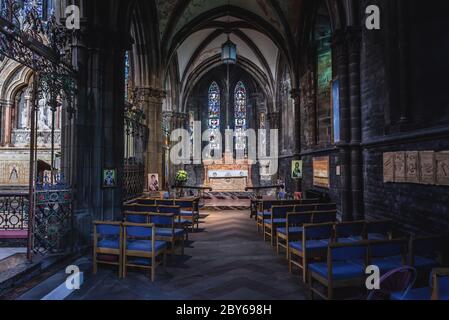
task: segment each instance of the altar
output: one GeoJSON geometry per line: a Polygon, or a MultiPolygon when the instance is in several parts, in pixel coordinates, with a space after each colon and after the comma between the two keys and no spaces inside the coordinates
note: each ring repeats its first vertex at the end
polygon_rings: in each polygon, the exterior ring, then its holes
{"type": "Polygon", "coordinates": [[[242,160],[235,160],[226,156],[224,161],[204,161],[204,178],[205,176],[204,187],[210,187],[215,192],[244,192],[246,187],[252,187],[251,176],[251,164],[246,159],[242,160]]]}

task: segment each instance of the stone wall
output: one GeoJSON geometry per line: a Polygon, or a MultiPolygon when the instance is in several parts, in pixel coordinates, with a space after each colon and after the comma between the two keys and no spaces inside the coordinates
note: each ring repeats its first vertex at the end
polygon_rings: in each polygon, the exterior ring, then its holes
{"type": "MultiPolygon", "coordinates": [[[[447,93],[447,83],[449,47],[447,45],[447,31],[449,27],[449,1],[437,1],[427,5],[416,2],[406,1],[402,3],[406,17],[404,22],[387,0],[373,2],[389,14],[382,20],[383,28],[377,32],[362,30],[361,77],[363,151],[364,170],[363,174],[364,188],[364,206],[365,216],[369,218],[393,218],[403,230],[413,233],[436,233],[449,231],[449,187],[401,183],[383,183],[382,153],[390,151],[436,151],[449,150],[449,97],[447,93]],[[404,54],[407,62],[403,65],[398,58],[401,54],[398,44],[402,41],[407,49],[404,54]],[[401,39],[401,31],[406,35],[405,40],[401,39]]],[[[363,4],[373,4],[372,1],[363,1],[363,4]]]]}

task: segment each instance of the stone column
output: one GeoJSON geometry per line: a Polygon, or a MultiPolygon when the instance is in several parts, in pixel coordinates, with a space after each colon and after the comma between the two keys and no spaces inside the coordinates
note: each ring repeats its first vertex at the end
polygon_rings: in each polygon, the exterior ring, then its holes
{"type": "Polygon", "coordinates": [[[300,107],[301,103],[300,96],[300,90],[298,89],[292,89],[291,92],[291,98],[293,99],[294,105],[294,144],[293,153],[298,155],[301,151],[301,122],[300,107]]]}
{"type": "Polygon", "coordinates": [[[336,66],[340,87],[340,142],[338,143],[339,153],[339,158],[341,169],[340,184],[341,202],[340,211],[342,219],[345,221],[352,219],[351,186],[351,177],[350,154],[349,144],[351,139],[350,128],[350,112],[349,89],[348,66],[348,59],[347,48],[345,40],[345,32],[342,30],[338,30],[334,33],[333,46],[333,52],[336,62],[336,66]]]}
{"type": "Polygon", "coordinates": [[[164,173],[164,160],[162,120],[162,109],[163,99],[167,96],[164,90],[150,87],[138,87],[137,91],[140,98],[143,109],[146,115],[147,123],[149,130],[149,135],[148,144],[146,150],[146,160],[145,173],[147,178],[149,173],[157,173],[159,177],[160,186],[165,186],[164,173]]]}
{"type": "Polygon", "coordinates": [[[350,29],[347,33],[347,38],[349,61],[349,82],[351,137],[350,145],[351,149],[351,184],[352,206],[352,219],[360,220],[364,218],[363,207],[363,156],[361,146],[362,139],[361,126],[361,103],[360,80],[360,62],[361,40],[361,29],[350,29]]]}
{"type": "Polygon", "coordinates": [[[13,127],[12,122],[12,114],[13,102],[6,102],[4,105],[3,110],[5,115],[4,116],[4,145],[8,147],[12,146],[12,131],[13,127]]]}
{"type": "Polygon", "coordinates": [[[66,121],[64,140],[67,145],[63,147],[64,152],[68,151],[68,157],[64,156],[64,171],[68,171],[74,195],[74,216],[75,234],[74,238],[78,240],[77,245],[86,245],[90,243],[91,237],[92,220],[116,220],[121,218],[122,201],[124,180],[124,77],[123,66],[127,40],[124,35],[111,30],[99,28],[96,30],[84,29],[79,33],[73,48],[74,52],[73,61],[79,72],[76,101],[76,113],[73,118],[66,121]],[[103,188],[102,173],[105,168],[117,169],[116,188],[103,188]]]}
{"type": "MultiPolygon", "coordinates": [[[[266,137],[269,153],[271,155],[271,147],[270,131],[268,130],[275,129],[279,129],[280,127],[280,111],[276,111],[267,114],[268,124],[269,124],[266,137]]],[[[272,176],[272,183],[276,184],[278,179],[279,179],[279,169],[276,176],[272,176]],[[275,178],[274,182],[273,178],[275,178]]],[[[278,146],[279,148],[278,152],[280,155],[280,148],[279,144],[280,144],[278,140],[278,146]]],[[[280,134],[279,136],[279,141],[280,139],[280,134]]],[[[278,167],[279,165],[281,163],[278,163],[278,167]]]]}
{"type": "MultiPolygon", "coordinates": [[[[294,103],[294,140],[293,153],[296,160],[301,160],[300,154],[301,152],[301,116],[300,111],[301,113],[300,105],[301,107],[300,90],[298,89],[291,89],[291,97],[294,103]]],[[[295,179],[295,191],[300,192],[302,191],[302,179],[295,179]]]]}

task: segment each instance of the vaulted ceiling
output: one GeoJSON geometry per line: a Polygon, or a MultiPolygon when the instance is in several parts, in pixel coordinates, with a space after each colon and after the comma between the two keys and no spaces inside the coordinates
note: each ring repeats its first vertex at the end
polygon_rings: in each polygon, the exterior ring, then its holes
{"type": "Polygon", "coordinates": [[[220,63],[219,59],[222,44],[227,40],[228,34],[230,38],[237,46],[238,60],[242,63],[261,79],[261,85],[272,93],[277,74],[277,64],[280,56],[284,57],[287,62],[293,56],[295,34],[298,32],[302,0],[160,0],[156,0],[158,13],[162,55],[165,57],[167,64],[176,62],[181,91],[185,91],[186,85],[194,80],[192,75],[200,76],[208,70],[206,64],[212,67],[220,63]]]}

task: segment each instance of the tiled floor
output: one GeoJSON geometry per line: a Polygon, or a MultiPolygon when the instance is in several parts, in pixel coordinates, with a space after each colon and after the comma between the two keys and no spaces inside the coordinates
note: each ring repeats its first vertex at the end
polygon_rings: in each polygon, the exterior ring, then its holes
{"type": "Polygon", "coordinates": [[[118,280],[115,269],[101,268],[97,275],[90,274],[90,261],[85,260],[84,267],[88,271],[85,275],[85,283],[79,291],[71,295],[68,299],[234,299],[305,299],[305,289],[298,276],[289,274],[285,257],[276,255],[275,251],[257,234],[254,220],[250,220],[248,211],[236,210],[212,212],[201,225],[202,231],[189,236],[192,241],[186,249],[185,256],[175,258],[169,262],[166,272],[161,269],[157,270],[157,280],[152,284],[147,275],[138,271],[129,272],[127,278],[123,280],[118,280]]]}

